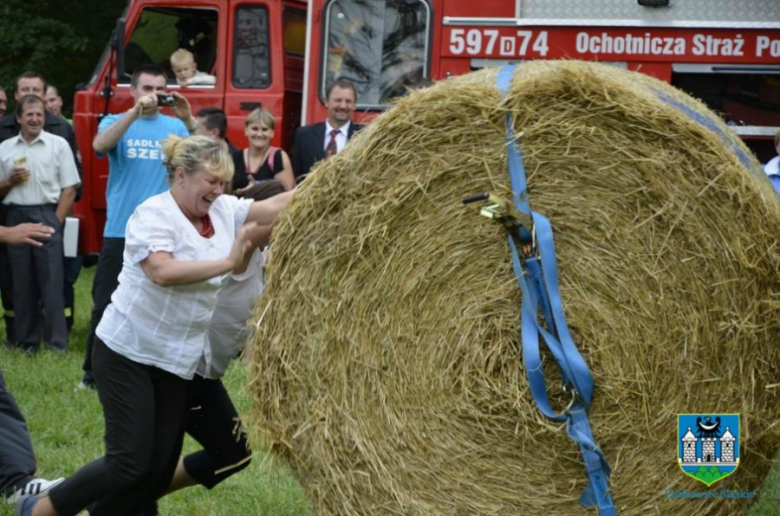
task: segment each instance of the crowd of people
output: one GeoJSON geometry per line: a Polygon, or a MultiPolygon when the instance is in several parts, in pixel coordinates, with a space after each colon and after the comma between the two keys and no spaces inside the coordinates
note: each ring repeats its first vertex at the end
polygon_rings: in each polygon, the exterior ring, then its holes
{"type": "MultiPolygon", "coordinates": [[[[93,306],[80,389],[96,389],[105,419],[105,456],[86,465],[67,478],[51,480],[37,477],[35,456],[24,416],[0,374],[0,491],[21,515],[70,515],[87,509],[91,515],[156,515],[156,501],[167,492],[198,484],[210,489],[247,466],[252,456],[232,401],[221,381],[231,360],[238,356],[249,336],[248,319],[263,285],[264,251],[276,219],[314,163],[341,151],[360,126],[351,122],[357,91],[348,81],[337,81],[327,92],[328,120],[298,129],[293,158],[272,144],[275,128],[274,114],[260,107],[245,118],[246,149],[238,149],[227,140],[227,116],[216,106],[193,112],[183,90],[173,92],[172,117],[162,113],[157,96],[166,93],[168,78],[162,69],[149,65],[134,70],[129,88],[135,105],[126,112],[103,117],[91,146],[98,157],[108,157],[107,219],[92,290],[93,306]],[[185,433],[200,443],[202,450],[180,458],[185,433]]],[[[68,348],[68,317],[73,315],[73,275],[63,254],[62,236],[64,220],[81,190],[81,159],[70,122],[62,117],[60,93],[34,71],[18,76],[14,89],[15,111],[0,120],[0,280],[8,346],[33,354],[42,346],[65,353],[68,348]]],[[[191,56],[181,51],[170,58],[179,85],[208,84],[191,56]]],[[[0,109],[6,107],[2,91],[0,109]]]]}

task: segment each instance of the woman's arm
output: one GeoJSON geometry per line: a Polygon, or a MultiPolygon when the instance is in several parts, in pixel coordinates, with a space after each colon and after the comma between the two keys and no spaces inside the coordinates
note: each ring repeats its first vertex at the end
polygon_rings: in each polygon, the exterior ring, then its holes
{"type": "Polygon", "coordinates": [[[185,261],[175,259],[172,253],[165,251],[151,252],[141,263],[141,267],[148,278],[154,283],[164,287],[173,286],[196,284],[231,271],[242,263],[246,254],[252,251],[253,245],[250,236],[256,225],[247,223],[239,232],[230,253],[225,259],[205,261],[185,261]]]}
{"type": "Polygon", "coordinates": [[[294,189],[277,195],[265,200],[252,203],[246,219],[246,223],[253,222],[259,225],[270,225],[275,222],[279,214],[293,196],[294,189]]]}
{"type": "Polygon", "coordinates": [[[295,186],[295,180],[294,176],[291,162],[289,157],[284,150],[280,150],[283,166],[282,170],[276,174],[275,174],[274,178],[282,182],[286,190],[292,190],[295,186]]]}
{"type": "Polygon", "coordinates": [[[253,247],[252,252],[247,252],[242,261],[232,272],[237,275],[242,274],[247,270],[248,265],[251,260],[254,253],[254,249],[262,250],[267,244],[270,239],[273,227],[269,225],[265,226],[255,226],[252,230],[248,232],[248,237],[252,243],[253,247]]]}

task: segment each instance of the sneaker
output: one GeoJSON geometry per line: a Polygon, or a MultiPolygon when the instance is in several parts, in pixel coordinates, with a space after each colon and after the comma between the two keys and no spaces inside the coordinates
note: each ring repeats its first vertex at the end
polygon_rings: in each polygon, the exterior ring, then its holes
{"type": "Polygon", "coordinates": [[[83,379],[76,387],[74,390],[76,393],[80,391],[89,390],[96,390],[96,384],[94,380],[83,379]]]}
{"type": "Polygon", "coordinates": [[[7,498],[7,504],[17,504],[17,508],[20,501],[35,496],[42,496],[48,493],[50,489],[62,482],[65,478],[59,478],[51,481],[41,478],[33,478],[23,487],[19,489],[7,498]]]}
{"type": "Polygon", "coordinates": [[[14,516],[31,516],[34,507],[40,499],[42,497],[38,495],[34,495],[32,496],[28,496],[17,501],[14,511],[14,516]]]}

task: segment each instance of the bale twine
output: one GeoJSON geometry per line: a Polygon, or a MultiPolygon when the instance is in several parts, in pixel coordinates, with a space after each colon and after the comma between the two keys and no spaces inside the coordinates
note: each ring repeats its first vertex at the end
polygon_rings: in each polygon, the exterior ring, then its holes
{"type": "MultiPolygon", "coordinates": [[[[520,353],[519,297],[504,229],[461,204],[464,195],[490,191],[511,197],[504,144],[504,114],[511,109],[524,157],[532,206],[551,220],[555,229],[562,294],[570,328],[595,377],[596,391],[590,422],[613,470],[612,491],[620,515],[699,513],[730,515],[746,512],[750,502],[723,499],[667,500],[665,489],[707,489],[680,471],[677,460],[677,413],[741,413],[741,467],[713,488],[756,491],[767,473],[778,436],[776,419],[780,329],[778,238],[780,234],[780,204],[749,152],[703,104],[650,77],[597,64],[569,62],[527,62],[519,67],[505,102],[495,87],[496,70],[486,70],[446,81],[402,99],[355,138],[344,152],[321,165],[302,186],[275,231],[266,291],[255,312],[264,315],[253,341],[257,349],[249,388],[254,397],[254,428],[265,434],[275,452],[288,458],[319,514],[526,514],[579,515],[585,511],[577,502],[587,480],[579,452],[562,427],[541,417],[529,393],[520,353]]],[[[548,359],[545,368],[549,379],[557,369],[548,359]]]]}

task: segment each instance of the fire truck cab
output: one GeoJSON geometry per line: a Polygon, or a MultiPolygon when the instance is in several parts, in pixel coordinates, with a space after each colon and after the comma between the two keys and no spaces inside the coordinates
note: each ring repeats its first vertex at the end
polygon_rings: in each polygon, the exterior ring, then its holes
{"type": "Polygon", "coordinates": [[[172,0],[130,0],[109,44],[90,81],[75,96],[74,123],[84,164],[84,195],[73,211],[81,220],[80,248],[86,256],[99,252],[105,218],[105,190],[108,172],[107,160],[98,158],[90,147],[101,117],[131,108],[130,75],[137,65],[154,63],[170,71],[169,57],[178,47],[193,52],[199,70],[215,76],[216,85],[181,88],[171,79],[168,89],[183,92],[195,111],[212,105],[223,109],[228,117],[228,137],[238,148],[246,145],[242,119],[260,105],[269,109],[276,118],[275,144],[289,149],[297,126],[326,119],[325,87],[336,78],[349,78],[357,87],[357,119],[366,122],[424,79],[441,80],[481,68],[532,59],[592,59],[655,76],[699,98],[724,116],[764,161],[774,154],[772,139],[780,124],[780,3],[775,0],[595,0],[480,0],[172,0]]]}

